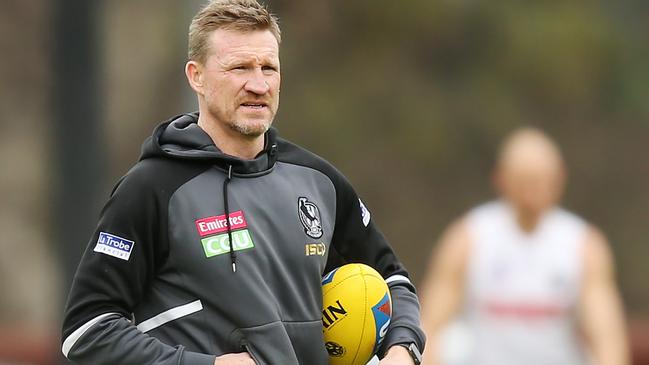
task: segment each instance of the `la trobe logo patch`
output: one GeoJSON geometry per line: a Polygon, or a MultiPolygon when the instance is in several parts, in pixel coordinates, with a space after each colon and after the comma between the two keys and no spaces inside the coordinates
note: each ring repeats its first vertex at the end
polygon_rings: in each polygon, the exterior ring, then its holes
{"type": "Polygon", "coordinates": [[[98,240],[94,249],[94,252],[105,254],[123,260],[128,261],[129,259],[135,243],[134,241],[123,238],[116,235],[104,232],[99,232],[98,240]]]}

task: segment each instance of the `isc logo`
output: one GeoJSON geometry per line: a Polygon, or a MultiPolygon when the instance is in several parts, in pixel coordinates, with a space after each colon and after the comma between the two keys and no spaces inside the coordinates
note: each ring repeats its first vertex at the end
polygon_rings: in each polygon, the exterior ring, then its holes
{"type": "Polygon", "coordinates": [[[336,305],[330,305],[322,311],[322,321],[324,328],[328,328],[336,323],[347,315],[347,312],[343,306],[340,302],[340,300],[336,300],[336,305]]]}
{"type": "Polygon", "coordinates": [[[306,256],[324,256],[326,251],[326,247],[324,243],[312,243],[310,244],[306,244],[305,247],[305,252],[306,256]]]}

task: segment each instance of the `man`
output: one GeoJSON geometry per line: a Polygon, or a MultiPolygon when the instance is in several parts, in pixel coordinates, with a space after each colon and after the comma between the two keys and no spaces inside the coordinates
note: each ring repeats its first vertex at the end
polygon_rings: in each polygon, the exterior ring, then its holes
{"type": "Polygon", "coordinates": [[[471,339],[471,350],[465,363],[479,365],[583,365],[590,356],[594,365],[628,365],[627,350],[622,308],[614,281],[611,255],[604,235],[581,219],[557,206],[564,187],[565,174],[563,161],[557,146],[539,130],[526,128],[514,132],[505,142],[501,150],[494,175],[494,183],[502,199],[477,207],[451,226],[443,236],[431,264],[422,299],[422,321],[430,342],[423,360],[428,365],[440,363],[440,332],[454,315],[462,309],[471,339]]]}
{"type": "Polygon", "coordinates": [[[321,317],[321,274],[346,262],[363,262],[376,268],[388,281],[393,299],[393,318],[381,348],[382,364],[413,364],[417,349],[423,349],[424,337],[418,323],[418,301],[407,273],[345,178],[322,158],[278,137],[271,124],[279,106],[280,73],[279,50],[280,32],[276,19],[254,0],[212,1],[193,18],[189,33],[189,59],[185,69],[188,82],[198,96],[199,113],[180,115],[160,125],[145,143],[140,161],[119,181],[102,212],[99,224],[81,261],[68,300],[63,329],[63,353],[77,364],[154,364],[221,365],[225,364],[322,365],[329,363],[323,340],[321,317]],[[326,250],[309,250],[313,245],[326,250]]]}

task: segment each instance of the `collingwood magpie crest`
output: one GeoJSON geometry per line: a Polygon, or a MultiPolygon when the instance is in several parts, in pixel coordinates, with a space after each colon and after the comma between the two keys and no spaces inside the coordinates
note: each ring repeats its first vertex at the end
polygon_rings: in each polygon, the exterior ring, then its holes
{"type": "Polygon", "coordinates": [[[320,213],[317,205],[310,201],[305,197],[298,197],[298,212],[300,220],[304,228],[307,235],[315,239],[322,237],[323,233],[320,213]]]}

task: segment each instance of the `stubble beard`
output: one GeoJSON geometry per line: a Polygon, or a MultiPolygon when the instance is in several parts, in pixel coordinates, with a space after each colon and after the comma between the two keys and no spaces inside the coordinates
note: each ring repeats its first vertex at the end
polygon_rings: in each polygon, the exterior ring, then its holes
{"type": "Polygon", "coordinates": [[[213,117],[231,130],[245,137],[252,139],[256,138],[266,133],[272,124],[274,117],[274,113],[266,120],[247,120],[243,118],[237,118],[236,113],[224,113],[216,108],[212,108],[208,105],[208,110],[213,117]]]}
{"type": "Polygon", "coordinates": [[[246,137],[255,138],[260,136],[267,132],[272,124],[272,117],[268,120],[264,121],[248,121],[234,120],[227,122],[227,126],[232,130],[246,137]]]}

